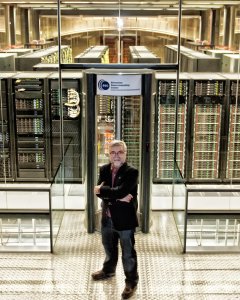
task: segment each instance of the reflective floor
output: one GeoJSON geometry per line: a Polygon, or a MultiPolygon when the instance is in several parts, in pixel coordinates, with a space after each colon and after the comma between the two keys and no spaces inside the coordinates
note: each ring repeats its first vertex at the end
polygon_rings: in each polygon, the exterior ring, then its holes
{"type": "MultiPolygon", "coordinates": [[[[54,299],[63,300],[87,299],[85,300],[110,300],[121,299],[121,293],[124,287],[124,278],[121,261],[119,261],[116,277],[104,282],[92,282],[90,273],[101,268],[104,257],[99,233],[87,234],[84,225],[84,217],[82,212],[74,212],[66,212],[57,242],[54,254],[21,253],[13,254],[7,254],[1,253],[0,260],[0,299],[9,300],[37,300],[41,299],[48,300],[54,299]]],[[[240,299],[240,261],[239,254],[182,254],[172,214],[168,212],[154,212],[152,218],[152,226],[149,234],[136,233],[136,246],[138,254],[140,281],[136,293],[131,299],[159,300],[164,299],[220,299],[240,299]]]]}

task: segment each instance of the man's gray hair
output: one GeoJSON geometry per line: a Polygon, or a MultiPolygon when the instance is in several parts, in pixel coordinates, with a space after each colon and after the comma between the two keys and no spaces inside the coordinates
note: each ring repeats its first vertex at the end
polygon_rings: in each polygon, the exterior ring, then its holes
{"type": "Polygon", "coordinates": [[[110,149],[115,146],[122,146],[124,150],[124,152],[127,152],[127,147],[125,142],[121,140],[114,140],[110,142],[109,147],[109,151],[110,153],[110,149]]]}

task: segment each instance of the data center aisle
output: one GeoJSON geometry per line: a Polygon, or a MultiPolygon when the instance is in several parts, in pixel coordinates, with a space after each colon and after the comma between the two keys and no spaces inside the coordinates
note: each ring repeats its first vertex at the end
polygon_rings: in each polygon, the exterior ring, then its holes
{"type": "MultiPolygon", "coordinates": [[[[124,277],[120,260],[116,276],[107,281],[99,282],[92,282],[90,273],[100,269],[104,257],[99,233],[87,234],[84,228],[84,217],[82,212],[65,212],[63,223],[57,243],[55,254],[0,254],[0,261],[1,270],[0,275],[0,300],[7,300],[43,300],[78,300],[114,300],[121,299],[121,293],[124,287],[124,277]]],[[[206,299],[240,299],[240,260],[238,254],[182,254],[172,214],[168,212],[153,212],[151,232],[147,234],[137,233],[136,240],[139,262],[140,280],[136,295],[130,298],[134,300],[187,299],[195,300],[206,299]]]]}

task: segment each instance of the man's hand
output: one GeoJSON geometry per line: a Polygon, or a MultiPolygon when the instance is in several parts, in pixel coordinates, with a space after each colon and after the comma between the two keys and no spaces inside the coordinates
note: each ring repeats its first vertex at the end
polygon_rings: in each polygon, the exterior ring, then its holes
{"type": "Polygon", "coordinates": [[[94,193],[97,194],[95,195],[100,194],[100,189],[104,184],[104,182],[101,183],[101,184],[94,187],[94,193]]]}
{"type": "Polygon", "coordinates": [[[128,195],[120,199],[118,199],[118,201],[127,202],[128,203],[132,200],[133,196],[130,194],[128,194],[128,195]]]}

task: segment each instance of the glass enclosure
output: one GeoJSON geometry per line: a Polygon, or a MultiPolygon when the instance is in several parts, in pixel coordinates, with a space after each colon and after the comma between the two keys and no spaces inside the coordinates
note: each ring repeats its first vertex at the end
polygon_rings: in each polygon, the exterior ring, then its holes
{"type": "MultiPolygon", "coordinates": [[[[181,174],[182,181],[174,177],[173,198],[174,217],[184,252],[195,251],[239,251],[239,175],[239,136],[238,131],[239,71],[239,6],[221,9],[218,15],[211,15],[215,18],[220,17],[220,34],[218,39],[211,36],[205,39],[216,43],[209,42],[197,48],[206,54],[218,59],[215,71],[207,74],[209,67],[206,68],[202,55],[201,60],[201,65],[195,65],[197,57],[194,58],[195,62],[190,64],[192,53],[183,48],[181,52],[182,58],[180,65],[180,71],[188,71],[189,82],[191,91],[190,96],[190,102],[187,106],[187,114],[190,115],[186,124],[186,154],[188,158],[185,167],[185,175],[181,170],[181,165],[177,159],[177,147],[175,154],[176,174],[181,174]],[[217,44],[226,45],[227,35],[230,34],[231,47],[222,47],[217,44]],[[231,33],[227,31],[226,22],[227,18],[232,29],[231,33]]],[[[173,49],[169,49],[169,57],[173,56],[173,49]]],[[[212,59],[212,67],[217,62],[212,59]]],[[[179,115],[176,120],[181,123],[179,115]]],[[[181,137],[178,131],[177,136],[181,137]]]]}
{"type": "MultiPolygon", "coordinates": [[[[132,2],[116,1],[114,5],[108,1],[101,3],[93,1],[90,8],[88,3],[80,1],[39,1],[35,2],[24,1],[0,3],[0,181],[4,184],[51,184],[53,191],[53,224],[60,224],[65,207],[73,209],[79,208],[84,209],[85,201],[82,191],[88,157],[83,156],[86,139],[86,96],[83,92],[82,72],[101,63],[105,69],[114,64],[132,68],[136,64],[143,69],[154,68],[155,100],[154,109],[148,124],[153,125],[153,141],[151,149],[151,174],[153,189],[152,209],[169,209],[173,211],[183,246],[188,245],[187,234],[188,229],[198,236],[198,243],[202,244],[205,238],[199,243],[199,231],[205,232],[205,219],[209,221],[209,226],[233,231],[238,230],[238,217],[229,215],[238,209],[236,202],[230,209],[227,204],[221,208],[221,192],[213,208],[206,200],[196,209],[187,206],[186,199],[198,198],[200,191],[190,191],[194,186],[200,189],[211,188],[211,195],[223,188],[236,189],[240,182],[239,130],[240,10],[239,3],[222,2],[180,1],[132,2]],[[78,197],[84,200],[78,205],[78,197]]],[[[106,155],[107,144],[114,138],[123,138],[128,145],[128,162],[141,170],[140,157],[142,96],[96,96],[97,110],[97,166],[109,161],[106,155]]],[[[37,241],[38,221],[32,215],[26,223],[33,233],[32,238],[37,241]]],[[[13,221],[19,229],[26,225],[19,214],[13,221]]],[[[40,216],[44,223],[49,225],[44,216],[40,216]]],[[[0,213],[5,213],[3,204],[0,213]]],[[[1,222],[5,224],[4,215],[1,222]]],[[[16,239],[23,240],[18,235],[16,239]]]]}

